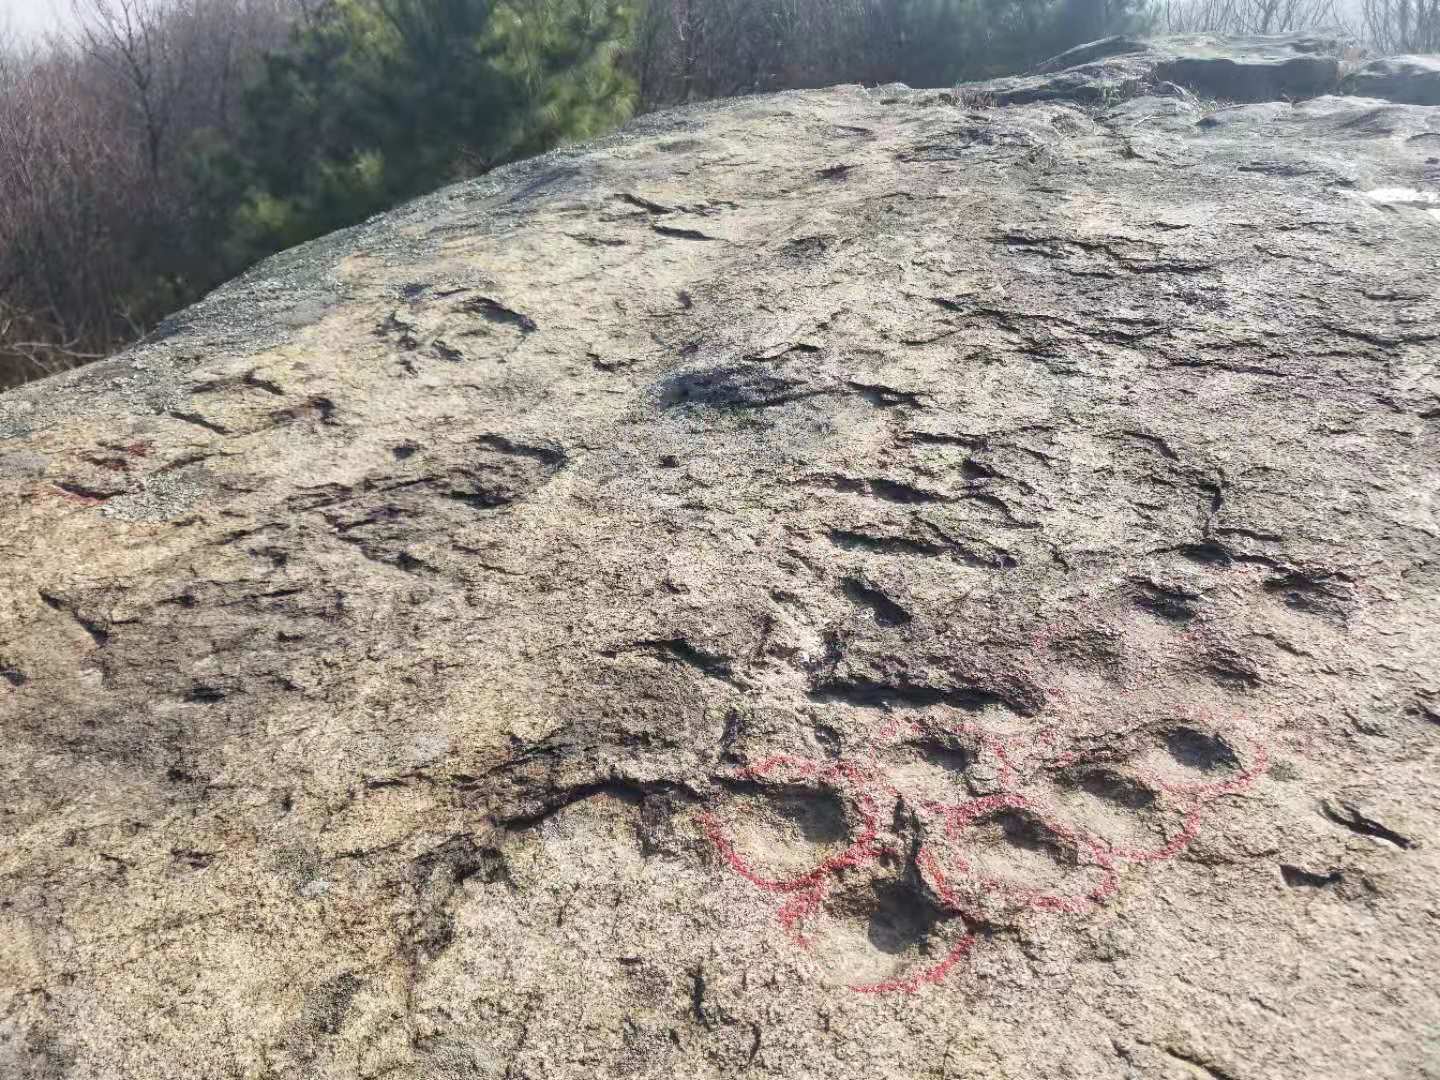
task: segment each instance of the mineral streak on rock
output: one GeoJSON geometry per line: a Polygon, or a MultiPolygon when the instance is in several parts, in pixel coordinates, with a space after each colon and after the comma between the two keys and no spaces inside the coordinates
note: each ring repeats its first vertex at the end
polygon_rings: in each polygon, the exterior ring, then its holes
{"type": "Polygon", "coordinates": [[[1415,57],[1359,66],[1322,38],[1088,44],[1026,76],[943,91],[847,87],[714,103],[644,118],[610,138],[506,168],[268,261],[119,358],[0,397],[0,1077],[94,1080],[175,1078],[1012,1077],[1412,1078],[1439,1071],[1440,865],[1437,483],[1440,479],[1440,114],[1415,57]]]}

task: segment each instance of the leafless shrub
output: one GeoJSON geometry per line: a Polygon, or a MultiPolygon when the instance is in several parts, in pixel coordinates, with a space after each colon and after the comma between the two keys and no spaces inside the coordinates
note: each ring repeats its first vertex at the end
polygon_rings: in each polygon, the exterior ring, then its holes
{"type": "Polygon", "coordinates": [[[24,47],[0,39],[0,388],[104,355],[138,336],[149,322],[186,298],[183,284],[165,275],[193,204],[180,158],[188,141],[203,130],[227,131],[234,122],[242,85],[259,54],[284,42],[297,0],[76,0],[80,28],[74,35],[24,47]]]}
{"type": "Polygon", "coordinates": [[[1347,29],[1347,22],[1336,0],[1166,0],[1161,9],[1161,26],[1169,33],[1204,33],[1244,35],[1297,33],[1306,31],[1347,29]]]}
{"type": "Polygon", "coordinates": [[[1375,51],[1388,54],[1409,53],[1440,53],[1440,0],[1363,0],[1361,9],[1365,36],[1375,51]]]}
{"type": "Polygon", "coordinates": [[[884,41],[881,23],[894,0],[654,0],[644,5],[635,45],[635,66],[644,106],[722,97],[772,89],[827,85],[842,81],[872,81],[884,41]]]}
{"type": "Polygon", "coordinates": [[[125,191],[139,189],[133,155],[112,136],[118,118],[113,104],[94,97],[86,83],[84,66],[73,51],[53,47],[42,53],[9,54],[0,66],[0,332],[0,379],[10,382],[64,363],[66,352],[104,352],[122,331],[113,321],[109,301],[117,285],[111,253],[113,225],[127,217],[125,191]]]}
{"type": "Polygon", "coordinates": [[[898,81],[930,88],[950,85],[955,78],[976,79],[1017,71],[1078,43],[1148,24],[1147,4],[1133,0],[644,0],[634,62],[640,80],[642,105],[649,106],[784,88],[801,88],[847,82],[877,84],[898,81]]]}
{"type": "Polygon", "coordinates": [[[91,61],[95,73],[110,82],[109,92],[128,106],[131,136],[140,139],[152,171],[157,174],[185,135],[201,129],[229,130],[249,65],[260,53],[283,46],[295,5],[294,0],[74,0],[81,27],[76,39],[83,55],[91,61]]]}

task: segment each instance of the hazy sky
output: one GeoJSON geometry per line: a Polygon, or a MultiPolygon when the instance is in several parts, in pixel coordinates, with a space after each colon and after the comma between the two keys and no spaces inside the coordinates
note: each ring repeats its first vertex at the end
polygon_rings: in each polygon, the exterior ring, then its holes
{"type": "Polygon", "coordinates": [[[0,0],[0,26],[8,25],[22,35],[31,36],[66,25],[69,21],[71,6],[70,0],[0,0]]]}

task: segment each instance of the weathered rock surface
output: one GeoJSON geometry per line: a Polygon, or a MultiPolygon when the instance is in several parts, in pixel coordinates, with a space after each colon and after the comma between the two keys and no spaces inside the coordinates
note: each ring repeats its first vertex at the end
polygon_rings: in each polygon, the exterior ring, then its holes
{"type": "Polygon", "coordinates": [[[1066,100],[990,107],[936,92],[844,88],[723,103],[644,119],[610,140],[523,163],[275,259],[179,318],[164,341],[0,399],[0,725],[0,1074],[8,1078],[937,1077],[1411,1078],[1440,1076],[1440,667],[1436,491],[1440,473],[1440,110],[1345,96],[1209,107],[1170,73],[1066,100]]]}
{"type": "Polygon", "coordinates": [[[973,94],[997,105],[1024,104],[1049,100],[1109,104],[1117,98],[1152,91],[1162,83],[1180,84],[1200,96],[1244,103],[1311,97],[1338,91],[1347,44],[1339,39],[1309,35],[1291,35],[1237,39],[1196,34],[1154,39],[1114,37],[1076,47],[1039,66],[1034,73],[973,84],[973,94]]]}
{"type": "Polygon", "coordinates": [[[1344,86],[1346,92],[1389,100],[1400,103],[1440,106],[1440,56],[1397,56],[1371,61],[1347,77],[1344,86]]]}

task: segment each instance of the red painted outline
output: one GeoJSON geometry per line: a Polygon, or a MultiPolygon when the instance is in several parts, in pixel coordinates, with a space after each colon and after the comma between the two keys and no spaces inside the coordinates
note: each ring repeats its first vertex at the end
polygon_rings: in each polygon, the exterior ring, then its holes
{"type": "MultiPolygon", "coordinates": [[[[1023,810],[1074,850],[1079,860],[1101,872],[1096,886],[1075,896],[1024,889],[995,878],[971,878],[968,883],[977,896],[996,896],[1018,908],[1043,913],[1078,915],[1089,913],[1119,890],[1119,871],[1126,864],[1145,865],[1173,859],[1197,837],[1205,809],[1219,798],[1247,790],[1269,766],[1265,748],[1253,745],[1251,766],[1223,780],[1202,784],[1172,782],[1144,773],[1140,778],[1174,802],[1173,808],[1183,813],[1180,830],[1162,845],[1149,849],[1117,847],[1055,819],[1015,787],[1026,744],[1042,749],[1042,757],[1030,772],[1073,764],[1079,755],[1069,752],[1054,753],[1055,733],[1050,728],[1030,737],[1001,738],[968,721],[949,725],[947,730],[973,738],[998,761],[1002,792],[952,803],[927,800],[909,803],[942,824],[945,839],[958,842],[973,824],[1001,810],[1023,810]]],[[[798,928],[821,908],[831,888],[847,870],[868,867],[895,849],[878,838],[880,802],[904,797],[878,761],[879,750],[907,735],[925,734],[927,727],[918,721],[894,718],[881,727],[866,763],[851,760],[819,761],[781,754],[772,755],[738,772],[737,779],[805,781],[837,792],[860,823],[860,834],[846,849],[787,879],[766,876],[741,855],[712,810],[699,817],[703,830],[729,869],[762,890],[785,897],[776,914],[780,924],[802,947],[811,944],[798,928]]],[[[952,875],[970,876],[970,866],[961,853],[952,857],[950,873],[927,844],[916,853],[917,868],[943,908],[960,917],[974,914],[952,875]]],[[[977,939],[968,930],[942,959],[908,976],[849,986],[859,994],[910,993],[939,982],[972,951],[977,939]]]]}

